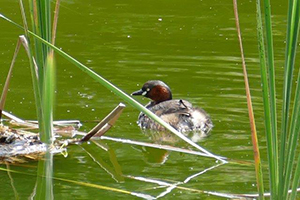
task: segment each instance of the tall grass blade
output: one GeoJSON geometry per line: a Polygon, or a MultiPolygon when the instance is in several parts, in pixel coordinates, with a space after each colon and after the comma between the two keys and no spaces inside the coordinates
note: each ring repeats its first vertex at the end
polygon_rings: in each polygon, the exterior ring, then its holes
{"type": "Polygon", "coordinates": [[[182,134],[180,133],[170,125],[164,121],[159,117],[150,111],[135,100],[118,88],[96,73],[75,59],[55,46],[44,40],[38,36],[33,33],[29,31],[30,34],[35,37],[41,41],[45,44],[54,49],[55,52],[59,54],[73,64],[93,78],[98,82],[108,89],[113,92],[124,100],[126,101],[134,107],[141,111],[154,120],[165,127],[170,131],[179,137],[186,142],[203,152],[211,157],[221,161],[222,162],[226,162],[227,164],[227,161],[226,161],[220,157],[213,154],[196,144],[182,134]]]}
{"type": "Polygon", "coordinates": [[[262,168],[261,164],[259,146],[257,136],[255,121],[252,104],[248,78],[245,60],[243,51],[243,47],[241,33],[240,29],[238,11],[237,4],[237,0],[233,0],[234,10],[238,35],[238,36],[240,47],[242,62],[243,71],[245,86],[247,101],[247,102],[251,132],[252,141],[254,154],[255,166],[256,176],[257,186],[258,192],[259,190],[260,199],[264,199],[264,195],[263,197],[264,192],[263,177],[262,168]]]}
{"type": "MultiPolygon", "coordinates": [[[[51,23],[51,9],[50,0],[30,0],[30,4],[31,10],[33,13],[31,14],[34,33],[38,35],[42,38],[49,42],[51,42],[51,36],[52,32],[51,23]]],[[[35,46],[35,55],[37,60],[37,64],[39,67],[38,71],[39,77],[39,83],[42,93],[44,74],[44,65],[46,61],[50,48],[49,47],[38,40],[34,40],[35,46]]]]}
{"type": "Polygon", "coordinates": [[[280,162],[280,171],[282,174],[282,184],[280,192],[281,198],[286,199],[290,185],[290,181],[292,178],[292,172],[295,161],[295,155],[297,147],[297,143],[299,135],[299,130],[300,122],[299,118],[300,112],[300,83],[299,85],[300,77],[300,71],[298,77],[293,109],[292,114],[290,121],[290,127],[288,130],[289,107],[291,102],[292,86],[292,81],[295,62],[296,53],[297,45],[297,40],[299,33],[299,14],[300,0],[290,0],[289,3],[288,23],[287,36],[286,54],[285,67],[285,73],[283,97],[282,120],[283,118],[281,137],[280,162]],[[288,137],[287,147],[286,145],[286,141],[288,137]]]}
{"type": "Polygon", "coordinates": [[[270,0],[264,0],[264,12],[265,16],[266,36],[266,41],[268,68],[268,78],[269,94],[270,110],[270,114],[271,132],[267,132],[268,136],[267,137],[270,141],[267,143],[271,146],[268,147],[268,154],[270,154],[269,159],[273,159],[270,163],[270,179],[271,195],[273,199],[278,199],[279,180],[280,176],[279,177],[278,156],[278,150],[277,127],[277,121],[276,102],[276,98],[275,75],[274,59],[273,44],[272,26],[271,19],[271,7],[270,0]]]}
{"type": "Polygon", "coordinates": [[[50,200],[54,199],[53,190],[53,155],[48,149],[44,157],[44,159],[39,161],[38,166],[37,179],[36,188],[37,186],[36,192],[35,199],[41,200],[40,199],[50,200]]]}
{"type": "MultiPolygon", "coordinates": [[[[35,38],[33,38],[34,48],[33,46],[31,47],[34,54],[35,59],[37,64],[39,67],[37,70],[37,73],[40,80],[44,79],[43,78],[43,72],[42,74],[44,61],[43,56],[43,50],[42,43],[41,43],[35,38]]],[[[41,36],[41,32],[39,20],[39,13],[36,0],[29,0],[30,15],[31,19],[32,29],[34,33],[40,36],[41,36]]],[[[39,83],[39,87],[41,88],[43,87],[41,83],[39,83]]]]}
{"type": "Polygon", "coordinates": [[[21,40],[19,38],[18,40],[14,54],[12,60],[7,77],[3,89],[1,96],[0,103],[0,121],[2,118],[2,113],[4,109],[6,99],[7,95],[7,94],[9,87],[10,80],[12,76],[12,72],[17,55],[18,55],[21,44],[21,40]]]}
{"type": "Polygon", "coordinates": [[[274,156],[273,156],[275,164],[275,171],[277,175],[278,173],[277,167],[278,159],[277,128],[277,122],[276,101],[276,97],[275,76],[274,58],[273,45],[272,25],[271,18],[271,7],[270,0],[264,0],[264,8],[266,32],[266,40],[268,71],[268,76],[269,96],[270,105],[271,117],[272,137],[271,139],[273,151],[274,156]]]}
{"type": "MultiPolygon", "coordinates": [[[[192,146],[193,146],[204,153],[209,157],[215,158],[216,159],[224,163],[227,163],[226,159],[223,158],[219,156],[213,154],[200,146],[193,142],[175,129],[167,123],[150,111],[135,100],[118,88],[91,70],[87,67],[55,46],[48,42],[43,39],[37,35],[30,31],[28,31],[31,35],[50,47],[63,57],[72,63],[100,83],[105,87],[113,92],[126,101],[134,107],[143,112],[158,123],[164,126],[165,127],[174,134],[192,146]]],[[[0,18],[1,17],[9,22],[10,22],[18,27],[23,29],[24,28],[6,17],[0,14],[0,18]]]]}
{"type": "Polygon", "coordinates": [[[60,4],[60,0],[57,0],[55,5],[54,16],[53,22],[52,33],[52,37],[51,41],[54,46],[55,44],[57,29],[58,20],[59,12],[60,4]]]}
{"type": "MultiPolygon", "coordinates": [[[[292,191],[290,195],[290,198],[288,199],[292,200],[296,199],[297,191],[298,191],[297,187],[299,187],[300,179],[300,153],[298,156],[298,161],[297,166],[295,170],[295,174],[292,185],[292,191]]],[[[299,128],[298,131],[300,131],[299,128]]]]}
{"type": "Polygon", "coordinates": [[[41,135],[41,140],[45,143],[49,145],[51,145],[54,139],[53,138],[53,114],[54,100],[55,80],[55,73],[54,58],[53,53],[49,53],[47,60],[47,63],[45,67],[44,89],[43,92],[43,102],[44,120],[43,118],[44,124],[44,128],[45,132],[41,135]]]}
{"type": "Polygon", "coordinates": [[[28,36],[28,27],[26,19],[25,11],[24,10],[23,1],[21,0],[19,0],[19,4],[21,11],[22,18],[24,29],[25,35],[28,36]]]}
{"type": "MultiPolygon", "coordinates": [[[[39,79],[38,70],[39,68],[34,57],[33,53],[33,45],[30,44],[28,39],[29,37],[28,31],[26,30],[25,32],[25,28],[27,28],[27,26],[26,17],[22,0],[20,0],[20,8],[22,16],[25,34],[25,36],[20,36],[20,40],[22,41],[23,46],[24,46],[28,56],[30,65],[33,88],[35,100],[36,110],[37,114],[37,118],[40,124],[43,124],[42,115],[43,115],[41,105],[41,97],[39,79]]],[[[44,132],[42,130],[43,126],[40,126],[40,132],[44,132]]]]}
{"type": "MultiPolygon", "coordinates": [[[[48,42],[43,39],[34,33],[30,31],[28,31],[30,35],[31,35],[45,44],[53,49],[57,53],[79,68],[93,78],[98,82],[108,89],[113,92],[127,102],[142,112],[143,112],[152,119],[156,121],[158,123],[162,125],[171,132],[192,146],[203,152],[208,155],[208,156],[216,159],[222,162],[227,163],[227,161],[218,156],[211,153],[205,149],[193,142],[175,129],[167,123],[150,111],[135,100],[121,90],[87,67],[55,46],[48,42]]],[[[9,22],[10,22],[18,27],[23,29],[24,28],[6,17],[0,14],[0,18],[1,17],[9,22]]]]}
{"type": "Polygon", "coordinates": [[[267,142],[267,149],[269,170],[270,186],[270,192],[273,199],[277,199],[278,189],[278,155],[276,129],[276,117],[275,86],[273,85],[274,73],[273,53],[272,36],[270,9],[269,10],[270,5],[268,1],[269,0],[265,0],[265,14],[267,30],[267,42],[268,56],[266,56],[264,42],[261,9],[260,4],[261,4],[260,0],[257,0],[256,6],[257,8],[257,25],[258,43],[260,62],[261,73],[262,89],[263,96],[264,114],[265,125],[267,142]],[[266,57],[268,57],[268,69],[266,62],[266,57]]]}
{"type": "Polygon", "coordinates": [[[265,25],[266,27],[266,41],[268,68],[268,77],[269,93],[271,117],[272,137],[272,146],[274,155],[275,167],[274,171],[278,174],[277,164],[278,162],[278,155],[277,128],[277,122],[276,101],[276,97],[275,76],[274,58],[273,45],[272,25],[271,20],[271,7],[270,0],[264,0],[265,25]]]}
{"type": "MultiPolygon", "coordinates": [[[[34,83],[34,91],[36,94],[35,98],[37,106],[38,119],[39,123],[39,132],[41,141],[42,141],[48,145],[48,149],[44,160],[39,161],[38,167],[37,190],[36,199],[53,199],[53,187],[52,183],[53,165],[53,156],[50,152],[50,147],[53,140],[53,121],[52,117],[54,89],[54,74],[53,53],[50,53],[50,48],[39,40],[33,38],[35,50],[36,66],[32,71],[34,83]]],[[[35,33],[45,40],[50,42],[52,37],[51,24],[51,9],[50,0],[29,0],[32,24],[34,33],[35,33]]],[[[23,18],[25,32],[28,38],[28,31],[24,9],[22,5],[22,1],[20,0],[21,10],[23,18]]],[[[33,44],[29,44],[29,48],[33,53],[33,44]]],[[[31,54],[30,57],[34,57],[31,54]]]]}

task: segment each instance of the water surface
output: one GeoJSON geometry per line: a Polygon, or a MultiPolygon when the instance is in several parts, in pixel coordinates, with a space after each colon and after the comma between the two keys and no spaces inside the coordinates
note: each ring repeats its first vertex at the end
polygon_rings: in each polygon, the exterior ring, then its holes
{"type": "MultiPolygon", "coordinates": [[[[218,0],[208,1],[202,0],[178,1],[180,0],[150,1],[128,0],[99,1],[93,0],[84,1],[64,0],[61,4],[56,45],[129,94],[140,88],[145,81],[153,79],[163,80],[169,85],[173,93],[173,97],[185,99],[204,109],[210,114],[215,126],[210,137],[198,143],[211,152],[239,161],[253,162],[253,155],[239,48],[236,33],[232,2],[218,0]]],[[[146,148],[144,147],[103,140],[102,143],[109,151],[92,144],[79,146],[73,145],[68,148],[68,158],[58,154],[54,158],[54,176],[104,186],[155,196],[165,192],[166,188],[157,188],[157,184],[134,180],[116,175],[121,171],[124,176],[135,176],[164,181],[169,183],[180,182],[193,175],[218,164],[215,160],[192,155],[146,148]],[[88,152],[97,157],[97,163],[88,152]]],[[[113,109],[122,100],[63,59],[57,55],[57,83],[55,119],[77,119],[83,122],[82,131],[87,131],[96,124],[87,122],[101,119],[113,109]]],[[[263,161],[265,165],[267,160],[265,151],[266,147],[264,134],[259,69],[257,51],[255,16],[255,0],[239,2],[240,19],[252,95],[263,161]]],[[[189,180],[183,187],[205,191],[213,191],[227,193],[255,193],[256,189],[254,169],[253,165],[226,164],[219,166],[189,180]]],[[[24,119],[35,119],[35,109],[28,61],[22,49],[15,68],[6,106],[6,110],[24,119]]],[[[94,199],[139,198],[131,195],[99,189],[58,180],[54,180],[54,195],[56,199],[94,199]]],[[[113,137],[153,143],[151,135],[142,133],[136,123],[139,112],[128,104],[115,126],[105,135],[113,137]]],[[[18,37],[22,32],[1,19],[0,56],[1,70],[0,75],[3,85],[18,37]]],[[[285,39],[286,5],[273,0],[275,53],[277,73],[282,73],[285,39]]],[[[34,189],[37,162],[31,162],[10,167],[25,174],[12,174],[15,188],[20,198],[27,199],[34,189]],[[29,176],[24,173],[34,174],[29,176]]],[[[207,194],[202,194],[184,189],[175,189],[164,195],[164,199],[223,199],[207,194]]],[[[20,23],[21,18],[17,1],[2,0],[1,13],[20,23]]],[[[2,198],[12,199],[16,197],[6,172],[1,172],[3,193],[2,198]]],[[[149,100],[136,97],[143,105],[149,100]]],[[[177,143],[178,147],[191,148],[183,143],[177,143]]],[[[264,178],[268,181],[267,173],[264,178]]]]}

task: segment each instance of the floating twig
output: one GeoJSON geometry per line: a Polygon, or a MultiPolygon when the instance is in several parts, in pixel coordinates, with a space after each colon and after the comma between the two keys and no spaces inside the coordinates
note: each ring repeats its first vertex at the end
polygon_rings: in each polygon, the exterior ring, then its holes
{"type": "Polygon", "coordinates": [[[125,104],[121,103],[110,113],[99,123],[86,135],[81,139],[81,142],[85,142],[89,140],[90,138],[94,136],[98,136],[99,137],[103,135],[111,128],[122,112],[125,107],[125,104]]]}

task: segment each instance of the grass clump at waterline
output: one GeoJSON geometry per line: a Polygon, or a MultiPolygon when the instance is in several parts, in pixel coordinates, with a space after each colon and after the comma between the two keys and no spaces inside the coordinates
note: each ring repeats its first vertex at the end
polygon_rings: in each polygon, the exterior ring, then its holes
{"type": "MultiPolygon", "coordinates": [[[[296,199],[297,191],[300,179],[300,155],[297,151],[298,140],[300,128],[300,69],[296,70],[295,62],[297,43],[299,32],[300,0],[288,0],[288,15],[287,24],[286,47],[284,73],[283,92],[281,115],[282,117],[280,122],[278,121],[277,112],[278,105],[276,97],[276,92],[282,92],[275,88],[275,76],[274,55],[271,10],[271,5],[269,0],[264,0],[263,7],[263,11],[264,15],[262,15],[261,4],[260,0],[256,0],[257,12],[257,29],[261,74],[265,129],[267,142],[268,167],[269,171],[269,186],[271,199],[277,200],[286,199],[296,199]],[[293,76],[298,78],[293,84],[293,76]],[[282,124],[279,132],[278,128],[278,124],[282,124]],[[294,73],[298,71],[298,75],[294,73]],[[296,95],[292,96],[293,92],[296,95]]],[[[252,133],[252,138],[256,167],[257,186],[259,191],[260,199],[264,199],[264,185],[262,175],[262,170],[259,151],[254,118],[251,102],[251,98],[245,64],[237,11],[237,2],[234,0],[235,9],[238,33],[240,43],[244,72],[249,114],[252,133]]]]}

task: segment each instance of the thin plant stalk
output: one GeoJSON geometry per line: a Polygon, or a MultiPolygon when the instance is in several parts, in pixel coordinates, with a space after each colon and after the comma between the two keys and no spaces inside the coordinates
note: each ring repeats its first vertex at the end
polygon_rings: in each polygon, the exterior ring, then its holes
{"type": "MultiPolygon", "coordinates": [[[[298,72],[298,83],[296,88],[295,95],[293,110],[290,122],[290,126],[289,130],[285,127],[288,125],[283,123],[282,127],[281,138],[282,143],[280,151],[280,162],[283,186],[280,191],[281,198],[286,199],[287,197],[290,184],[289,184],[292,177],[293,164],[295,159],[296,148],[299,135],[298,128],[300,125],[299,117],[300,113],[300,96],[299,98],[300,88],[299,84],[300,78],[300,72],[298,72]],[[286,144],[286,139],[288,138],[287,147],[286,144]]],[[[295,62],[296,53],[297,45],[297,40],[299,33],[299,13],[300,1],[298,0],[289,1],[288,26],[287,33],[286,58],[285,63],[285,71],[284,90],[283,94],[284,100],[283,99],[282,117],[284,121],[288,121],[289,106],[291,101],[292,85],[292,81],[295,62]]]]}
{"type": "MultiPolygon", "coordinates": [[[[42,80],[43,73],[41,73],[43,66],[44,61],[42,51],[43,53],[42,46],[42,45],[37,39],[33,38],[34,47],[32,46],[31,46],[33,54],[34,52],[35,54],[35,59],[38,66],[39,64],[39,68],[36,69],[37,77],[39,77],[40,80],[42,80]]],[[[39,17],[37,4],[36,0],[29,0],[30,16],[32,27],[33,32],[37,34],[37,35],[41,35],[41,30],[39,27],[39,17]]],[[[41,83],[40,85],[39,83],[39,87],[42,87],[41,83]]],[[[26,35],[27,37],[29,36],[27,35],[26,35]]],[[[40,119],[40,117],[37,118],[40,119]]]]}
{"type": "MultiPolygon", "coordinates": [[[[33,45],[35,47],[36,67],[32,70],[34,85],[34,90],[36,94],[35,98],[37,105],[38,120],[39,122],[40,139],[48,146],[44,160],[39,161],[38,167],[37,189],[35,199],[53,199],[53,187],[52,183],[53,169],[53,156],[50,150],[53,140],[53,116],[52,116],[54,96],[54,69],[53,52],[50,54],[50,48],[39,40],[33,38],[34,44],[29,42],[29,50],[33,49],[33,45]]],[[[44,39],[50,42],[52,37],[51,24],[51,9],[50,0],[29,0],[33,30],[33,31],[44,39]]],[[[27,38],[29,38],[26,18],[23,5],[22,4],[22,0],[20,0],[20,4],[24,27],[27,38]]],[[[30,56],[33,61],[33,57],[31,54],[30,56]]]]}
{"type": "MultiPolygon", "coordinates": [[[[52,45],[55,45],[56,37],[57,28],[58,22],[59,11],[60,5],[60,0],[57,0],[55,5],[54,16],[53,22],[52,33],[52,40],[51,38],[52,45]]],[[[52,52],[54,51],[51,48],[52,52]]]]}
{"type": "Polygon", "coordinates": [[[29,31],[29,33],[33,36],[37,38],[44,43],[54,49],[54,51],[69,61],[100,83],[105,87],[113,92],[126,101],[134,107],[141,111],[154,120],[165,127],[170,131],[179,137],[186,142],[203,152],[211,157],[223,162],[228,163],[225,160],[211,153],[190,140],[182,134],[180,133],[170,125],[164,121],[159,117],[143,106],[135,100],[118,88],[96,73],[78,61],[61,50],[55,46],[44,40],[38,36],[33,33],[29,31]]]}
{"type": "MultiPolygon", "coordinates": [[[[293,12],[293,10],[297,7],[295,6],[291,6],[294,4],[294,0],[289,0],[288,17],[287,26],[287,37],[285,57],[286,58],[285,62],[284,79],[283,94],[282,115],[281,134],[280,163],[280,180],[285,186],[286,176],[285,178],[283,177],[284,169],[285,154],[286,146],[286,142],[288,135],[288,125],[289,115],[290,103],[292,84],[293,75],[294,61],[294,55],[290,56],[292,51],[293,34],[292,27],[296,24],[292,23],[293,14],[294,12],[295,15],[295,11],[293,12]]],[[[287,189],[288,188],[284,187],[280,189],[280,194],[282,194],[286,193],[287,189]]]]}
{"type": "Polygon", "coordinates": [[[270,9],[268,9],[269,4],[268,0],[265,0],[265,9],[267,44],[268,56],[266,56],[264,44],[262,21],[260,2],[260,0],[257,0],[256,6],[257,8],[257,24],[258,42],[260,62],[261,74],[262,88],[263,98],[264,112],[266,133],[267,145],[267,151],[269,167],[270,188],[270,192],[273,199],[277,199],[278,191],[278,154],[276,130],[276,114],[275,89],[275,85],[273,84],[274,74],[273,51],[272,33],[271,24],[270,9]],[[268,69],[266,62],[266,57],[268,57],[268,69]]]}
{"type": "Polygon", "coordinates": [[[39,200],[42,199],[50,200],[54,199],[53,188],[53,155],[50,151],[46,151],[46,153],[43,160],[40,160],[38,164],[38,168],[37,171],[38,171],[37,175],[36,190],[35,199],[39,200]]]}
{"type": "MultiPolygon", "coordinates": [[[[292,170],[294,161],[296,161],[295,159],[297,148],[297,144],[299,136],[300,130],[300,84],[297,84],[297,86],[295,94],[296,94],[294,103],[294,107],[292,117],[291,127],[289,140],[287,149],[288,151],[287,164],[285,176],[286,180],[285,189],[283,195],[283,197],[287,197],[288,190],[289,184],[288,184],[292,179],[292,170]],[[287,192],[286,190],[287,187],[287,192]]],[[[299,185],[300,179],[300,153],[298,153],[298,160],[297,165],[295,171],[294,178],[292,184],[292,192],[290,196],[290,200],[295,199],[298,185],[299,185]]],[[[299,83],[300,79],[300,72],[299,70],[298,75],[297,83],[299,83]]]]}
{"type": "MultiPolygon", "coordinates": [[[[41,97],[38,72],[38,67],[34,55],[33,57],[32,49],[33,49],[32,45],[29,44],[28,39],[29,37],[28,30],[25,30],[28,26],[27,27],[26,17],[22,0],[19,1],[22,17],[23,21],[25,36],[20,36],[20,38],[26,50],[27,55],[28,55],[31,72],[33,86],[33,90],[35,98],[35,102],[37,115],[37,118],[40,124],[42,124],[43,123],[42,116],[43,115],[41,107],[41,97]]],[[[43,131],[42,128],[44,127],[42,126],[40,126],[40,133],[44,132],[43,131]]]]}
{"type": "Polygon", "coordinates": [[[276,95],[275,76],[274,55],[272,27],[271,12],[271,7],[270,0],[264,0],[264,8],[266,32],[266,41],[268,68],[268,76],[269,98],[270,103],[271,119],[271,137],[270,137],[272,145],[272,151],[274,162],[274,172],[271,172],[275,174],[274,180],[275,178],[276,186],[278,183],[278,167],[277,169],[278,163],[278,151],[277,130],[277,122],[276,101],[276,95]]]}
{"type": "MultiPolygon", "coordinates": [[[[30,4],[33,9],[32,12],[32,23],[34,27],[33,28],[34,32],[42,38],[49,42],[51,42],[52,35],[51,26],[51,9],[50,0],[30,0],[30,4]]],[[[39,79],[39,83],[42,93],[44,74],[44,65],[46,61],[50,48],[38,40],[35,40],[35,56],[37,56],[37,65],[39,66],[38,71],[39,79]]]]}
{"type": "MultiPolygon", "coordinates": [[[[192,141],[188,138],[179,132],[170,125],[164,121],[159,117],[150,111],[135,100],[118,88],[102,77],[81,63],[63,51],[57,47],[48,42],[34,33],[30,31],[28,31],[28,33],[45,44],[50,47],[57,53],[70,62],[86,73],[91,77],[108,89],[139,110],[144,113],[152,119],[158,123],[162,125],[171,132],[192,146],[203,152],[208,155],[208,156],[216,159],[222,162],[227,163],[226,159],[224,159],[219,156],[213,154],[192,141]]],[[[18,27],[23,29],[23,27],[6,17],[2,15],[0,15],[0,17],[17,26],[18,27]]]]}
{"type": "Polygon", "coordinates": [[[2,112],[4,109],[6,99],[7,95],[7,94],[9,87],[10,80],[12,76],[12,72],[16,58],[18,54],[21,44],[21,41],[19,37],[16,47],[12,60],[9,70],[2,93],[0,101],[0,121],[2,118],[2,112]]]}
{"type": "MultiPolygon", "coordinates": [[[[276,102],[276,97],[275,76],[274,58],[273,37],[272,30],[271,9],[270,0],[264,0],[264,8],[266,32],[266,41],[268,68],[268,82],[269,92],[270,98],[269,96],[270,106],[271,115],[272,141],[272,146],[274,150],[274,154],[273,158],[275,158],[275,164],[278,163],[278,158],[277,154],[278,150],[277,145],[278,147],[277,140],[277,123],[276,102]]],[[[276,170],[278,174],[278,171],[275,166],[275,172],[276,170]]]]}
{"type": "MultiPolygon", "coordinates": [[[[292,191],[289,197],[290,200],[292,200],[296,199],[297,191],[298,185],[299,187],[300,177],[300,153],[298,156],[297,168],[296,166],[294,178],[292,184],[292,191]]],[[[299,128],[298,131],[300,131],[299,128]]]]}
{"type": "MultiPolygon", "coordinates": [[[[300,108],[299,101],[299,94],[300,90],[298,84],[296,89],[293,110],[291,117],[289,112],[291,103],[292,85],[293,85],[292,80],[294,68],[298,34],[299,34],[299,9],[300,5],[299,0],[289,0],[287,38],[286,53],[283,94],[282,121],[281,126],[280,149],[279,160],[278,157],[277,124],[275,93],[275,74],[273,57],[273,46],[270,3],[269,0],[264,0],[264,7],[266,31],[266,46],[268,54],[267,57],[265,54],[262,27],[262,20],[260,8],[260,1],[257,0],[257,14],[258,32],[261,66],[261,71],[263,90],[263,97],[265,113],[265,119],[267,138],[267,142],[270,178],[270,190],[272,199],[287,199],[288,193],[292,178],[292,173],[295,161],[295,153],[298,139],[300,122],[299,117],[299,112],[300,108]],[[268,67],[267,69],[265,58],[268,58],[268,67]]],[[[293,186],[295,189],[295,183],[299,184],[299,179],[296,178],[298,173],[297,170],[294,179],[293,186]]]]}
{"type": "Polygon", "coordinates": [[[255,165],[256,176],[257,188],[259,192],[259,195],[260,199],[264,199],[264,193],[263,176],[261,163],[259,147],[255,122],[255,120],[252,103],[251,97],[251,93],[250,91],[248,78],[245,60],[244,56],[242,40],[239,22],[239,17],[238,13],[237,0],[233,0],[235,18],[236,20],[236,24],[238,35],[238,36],[240,47],[242,62],[243,71],[245,87],[246,92],[247,102],[251,132],[252,142],[254,155],[255,165]]]}
{"type": "Polygon", "coordinates": [[[46,144],[51,145],[54,140],[53,131],[53,110],[54,98],[55,78],[55,73],[54,60],[53,53],[50,52],[47,59],[47,63],[45,68],[44,89],[43,100],[44,120],[44,128],[45,132],[41,136],[41,140],[46,143],[46,144]]]}

